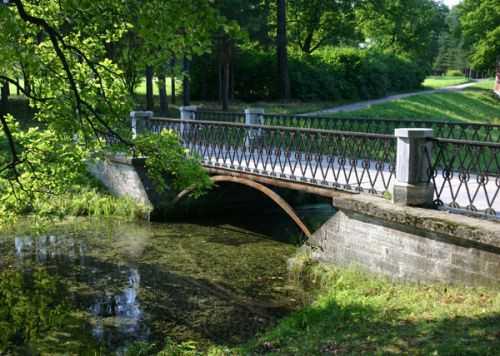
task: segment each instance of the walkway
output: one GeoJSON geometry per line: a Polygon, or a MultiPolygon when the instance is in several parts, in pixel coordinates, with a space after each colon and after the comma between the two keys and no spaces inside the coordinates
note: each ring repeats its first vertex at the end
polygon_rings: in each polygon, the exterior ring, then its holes
{"type": "Polygon", "coordinates": [[[314,112],[310,113],[301,114],[300,116],[316,116],[340,112],[351,111],[357,110],[374,105],[380,104],[396,100],[414,96],[424,94],[430,94],[442,92],[450,92],[459,91],[464,89],[475,85],[487,79],[478,79],[473,82],[459,85],[423,91],[400,94],[393,95],[379,99],[360,102],[358,103],[347,105],[337,107],[314,112]]]}

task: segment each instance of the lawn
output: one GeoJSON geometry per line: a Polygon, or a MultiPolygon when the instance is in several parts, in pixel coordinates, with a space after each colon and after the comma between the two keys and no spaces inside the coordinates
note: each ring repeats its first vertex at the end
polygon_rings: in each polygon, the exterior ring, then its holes
{"type": "Polygon", "coordinates": [[[489,79],[474,85],[473,88],[476,88],[488,90],[493,90],[495,83],[495,79],[493,78],[489,78],[489,79]]]}
{"type": "Polygon", "coordinates": [[[454,76],[428,76],[422,84],[425,89],[434,89],[452,86],[463,84],[467,83],[472,82],[472,79],[466,77],[454,76]]]}
{"type": "Polygon", "coordinates": [[[430,94],[422,94],[394,101],[376,105],[355,111],[343,112],[332,114],[335,117],[353,117],[376,118],[438,120],[465,122],[500,123],[500,101],[496,95],[491,91],[475,88],[471,88],[457,92],[446,92],[430,94]]]}
{"type": "Polygon", "coordinates": [[[452,287],[441,285],[414,285],[398,283],[368,275],[353,267],[347,269],[322,266],[309,261],[305,263],[305,272],[300,273],[309,286],[316,286],[320,291],[314,303],[281,320],[274,328],[249,343],[231,351],[242,354],[264,353],[269,354],[380,354],[397,353],[410,354],[485,355],[497,353],[500,348],[500,294],[497,286],[490,289],[482,288],[452,287]]]}

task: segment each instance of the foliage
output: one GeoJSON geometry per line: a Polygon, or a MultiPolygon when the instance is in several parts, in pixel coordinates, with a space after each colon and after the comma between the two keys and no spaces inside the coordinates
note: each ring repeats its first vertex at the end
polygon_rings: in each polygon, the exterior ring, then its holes
{"type": "Polygon", "coordinates": [[[374,354],[401,353],[416,354],[494,354],[498,344],[496,337],[500,320],[500,295],[496,289],[437,286],[413,285],[391,282],[384,278],[373,277],[354,267],[346,268],[330,267],[316,263],[305,258],[302,262],[302,269],[294,273],[308,288],[316,288],[320,291],[315,302],[283,319],[270,331],[234,351],[243,354],[263,353],[276,354],[349,354],[353,353],[374,354]]]}
{"type": "MultiPolygon", "coordinates": [[[[292,99],[305,101],[322,100],[336,101],[341,99],[348,100],[378,97],[393,91],[403,91],[419,87],[425,76],[425,70],[410,61],[398,56],[377,51],[352,48],[327,48],[316,51],[312,56],[307,56],[294,52],[290,53],[289,61],[292,99]]],[[[238,99],[248,101],[277,99],[278,95],[276,86],[277,66],[273,53],[262,51],[255,47],[241,48],[234,54],[234,65],[239,74],[238,79],[235,83],[235,95],[238,99]]],[[[194,63],[192,70],[192,89],[194,97],[203,97],[203,93],[217,93],[217,69],[204,60],[198,64],[194,63]]],[[[216,99],[215,95],[210,97],[206,95],[204,99],[216,99]]]]}
{"type": "Polygon", "coordinates": [[[446,6],[442,3],[431,0],[382,0],[380,1],[364,1],[360,3],[356,13],[359,28],[365,39],[365,46],[380,48],[412,59],[427,67],[432,63],[437,50],[437,42],[440,32],[444,29],[445,23],[444,18],[447,11],[446,6]]]}
{"type": "Polygon", "coordinates": [[[470,56],[472,67],[478,70],[488,70],[495,69],[496,57],[500,52],[500,4],[495,0],[464,0],[457,6],[460,19],[465,48],[470,49],[470,56]]]}
{"type": "Polygon", "coordinates": [[[462,71],[458,70],[455,70],[451,69],[446,71],[445,75],[451,77],[462,77],[463,75],[462,71]]]}
{"type": "MultiPolygon", "coordinates": [[[[188,11],[195,17],[169,16],[168,27],[158,29],[161,34],[152,31],[153,27],[148,21],[156,21],[157,17],[148,6],[151,2],[144,3],[144,7],[137,9],[137,2],[107,0],[98,2],[45,0],[34,2],[11,0],[0,4],[0,81],[16,85],[18,77],[25,77],[24,86],[18,88],[28,97],[34,116],[31,123],[20,125],[22,118],[9,115],[5,99],[0,106],[0,201],[0,221],[17,214],[53,212],[58,215],[72,209],[51,208],[45,205],[38,210],[34,205],[59,195],[71,199],[68,195],[86,190],[86,161],[91,155],[97,157],[118,152],[135,152],[127,116],[132,104],[127,76],[134,77],[124,72],[114,60],[114,48],[128,41],[124,37],[138,24],[132,21],[139,10],[144,12],[140,25],[150,26],[148,41],[167,41],[175,53],[202,53],[208,46],[207,33],[193,25],[202,26],[204,31],[210,31],[207,21],[216,21],[201,11],[201,7],[212,14],[209,0],[163,3],[168,10],[188,11]],[[199,6],[195,12],[193,6],[199,6]]],[[[130,46],[137,45],[137,38],[133,37],[130,46]]],[[[183,167],[175,171],[177,176],[187,177],[178,173],[183,167]]],[[[194,171],[194,161],[190,161],[190,166],[194,171]]],[[[123,61],[117,60],[120,65],[126,67],[123,61]]],[[[189,185],[194,180],[190,176],[189,185]]]]}
{"type": "Polygon", "coordinates": [[[290,30],[291,43],[295,42],[303,53],[309,54],[320,48],[328,45],[351,44],[357,39],[355,27],[355,18],[354,5],[355,1],[351,0],[288,0],[288,26],[290,30]]]}
{"type": "Polygon", "coordinates": [[[64,290],[48,273],[45,269],[38,269],[32,272],[15,272],[9,271],[1,273],[0,284],[0,352],[4,352],[15,346],[21,346],[26,344],[32,339],[41,337],[49,330],[62,322],[69,309],[69,305],[64,298],[64,290]]]}
{"type": "Polygon", "coordinates": [[[212,182],[204,171],[199,162],[199,158],[190,155],[188,150],[183,147],[177,134],[171,130],[163,130],[160,134],[148,132],[138,135],[135,141],[138,154],[146,157],[146,165],[148,169],[148,176],[153,181],[158,192],[163,193],[171,186],[177,191],[181,191],[192,186],[196,186],[192,194],[196,197],[200,196],[204,191],[212,186],[212,182]]]}

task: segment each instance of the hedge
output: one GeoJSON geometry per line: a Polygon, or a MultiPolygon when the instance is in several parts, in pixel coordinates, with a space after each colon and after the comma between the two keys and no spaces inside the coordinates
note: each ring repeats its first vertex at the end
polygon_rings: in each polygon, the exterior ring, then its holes
{"type": "MultiPolygon", "coordinates": [[[[308,56],[295,53],[289,53],[289,68],[292,99],[304,101],[327,101],[365,99],[380,97],[390,92],[397,92],[419,88],[427,73],[424,67],[399,56],[378,51],[355,48],[327,48],[308,56]]],[[[233,52],[233,61],[235,77],[234,84],[235,98],[243,101],[274,100],[278,99],[277,86],[277,66],[275,53],[252,49],[236,48],[233,52]]],[[[218,98],[218,62],[212,57],[194,58],[191,73],[191,89],[193,99],[215,100],[218,98]]]]}

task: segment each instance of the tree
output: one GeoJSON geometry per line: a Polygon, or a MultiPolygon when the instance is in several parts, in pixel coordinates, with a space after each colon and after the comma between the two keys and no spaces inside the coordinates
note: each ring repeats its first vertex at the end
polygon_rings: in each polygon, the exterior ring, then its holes
{"type": "Polygon", "coordinates": [[[278,73],[278,84],[279,96],[281,100],[286,101],[290,100],[290,84],[288,68],[287,40],[286,19],[286,5],[285,0],[277,0],[277,51],[278,73]]]}
{"type": "MultiPolygon", "coordinates": [[[[153,156],[164,148],[175,156],[170,160],[186,167],[178,169],[174,179],[180,183],[185,179],[193,183],[192,177],[198,176],[202,166],[192,164],[196,161],[179,148],[175,138],[167,135],[155,143],[153,137],[145,141],[132,140],[127,116],[133,106],[129,96],[130,92],[123,79],[124,72],[112,59],[112,47],[123,39],[125,34],[133,27],[127,1],[104,0],[97,2],[88,0],[72,1],[42,0],[35,2],[20,0],[12,0],[0,2],[0,82],[7,82],[16,86],[29,100],[32,107],[36,104],[35,120],[27,130],[20,126],[19,119],[9,114],[3,104],[0,113],[0,217],[11,211],[27,212],[35,199],[46,199],[54,194],[62,194],[85,182],[86,160],[95,155],[100,156],[116,151],[143,154],[153,156]],[[19,85],[17,79],[21,76],[29,78],[31,90],[27,91],[19,85]]],[[[164,27],[160,39],[169,38],[178,52],[191,53],[207,48],[203,33],[199,36],[191,31],[191,24],[204,16],[198,5],[205,3],[210,15],[213,11],[208,0],[178,1],[171,0],[172,8],[185,5],[193,12],[198,8],[197,19],[172,16],[171,27],[164,27]]],[[[151,16],[148,23],[154,23],[157,13],[147,11],[142,15],[151,16]]],[[[146,44],[156,43],[157,39],[144,38],[146,44]]],[[[152,31],[153,37],[159,35],[152,31]]],[[[177,167],[168,166],[173,170],[177,167]]]]}
{"type": "Polygon", "coordinates": [[[292,36],[303,53],[310,54],[322,46],[329,45],[337,45],[350,42],[356,38],[355,19],[354,12],[356,0],[288,0],[288,23],[292,36]]]}
{"type": "Polygon", "coordinates": [[[411,59],[420,61],[430,67],[438,50],[437,42],[440,34],[445,28],[445,17],[447,10],[446,5],[430,0],[369,0],[360,3],[356,12],[358,27],[364,36],[367,45],[384,49],[400,55],[404,55],[411,59]]]}
{"type": "Polygon", "coordinates": [[[464,41],[464,46],[469,52],[472,67],[477,70],[490,70],[495,68],[496,57],[500,52],[500,3],[495,0],[465,0],[457,6],[461,24],[461,28],[464,41]]]}

